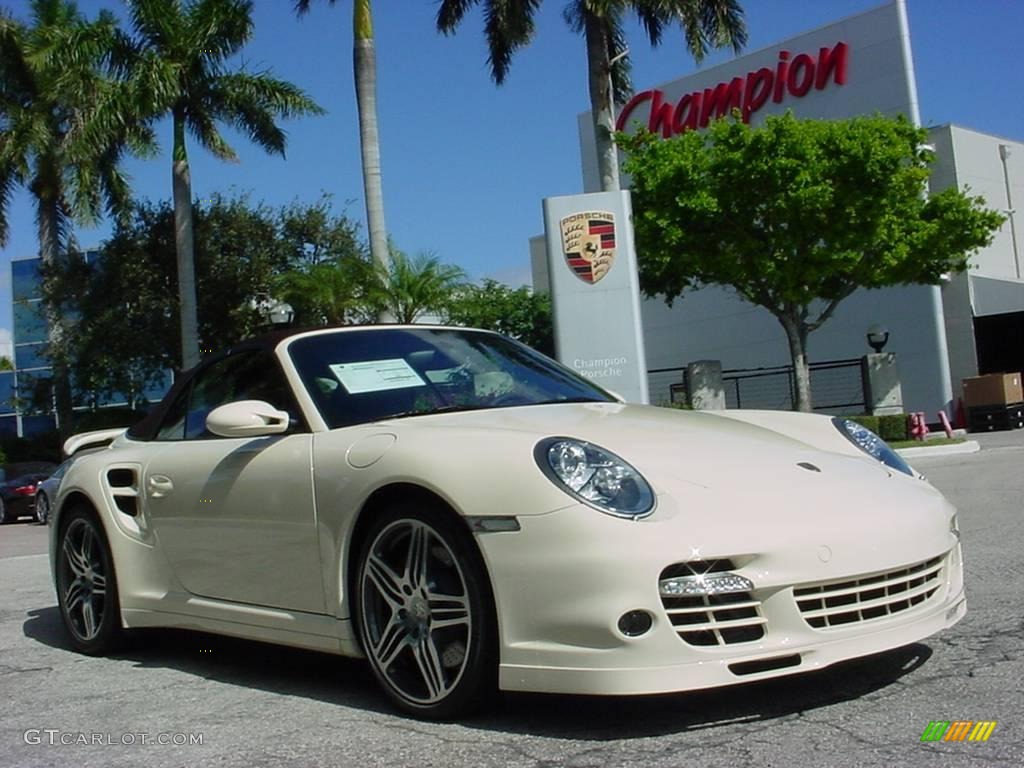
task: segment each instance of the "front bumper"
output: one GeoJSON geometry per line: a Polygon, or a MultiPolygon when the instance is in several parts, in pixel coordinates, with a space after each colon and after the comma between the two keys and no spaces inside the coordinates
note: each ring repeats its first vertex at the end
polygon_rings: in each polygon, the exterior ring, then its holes
{"type": "Polygon", "coordinates": [[[954,508],[936,496],[928,508],[906,515],[905,528],[890,523],[883,539],[859,526],[833,527],[828,538],[808,531],[775,531],[755,525],[715,533],[713,527],[700,528],[680,514],[656,515],[645,521],[620,521],[579,505],[546,515],[520,518],[521,531],[477,535],[492,578],[502,639],[499,684],[505,690],[590,694],[653,694],[721,686],[807,671],[916,642],[956,623],[966,611],[959,540],[949,527],[954,508]],[[659,593],[658,583],[666,567],[682,562],[707,561],[729,557],[734,565],[729,570],[751,580],[762,631],[755,640],[740,632],[737,639],[696,646],[681,637],[659,593]],[[864,611],[834,626],[812,627],[805,599],[803,614],[793,590],[823,584],[846,594],[863,577],[864,611]],[[902,580],[921,598],[883,615],[867,606],[894,605],[899,596],[876,599],[878,581],[899,582],[893,575],[934,563],[930,583],[921,588],[913,572],[902,580]],[[627,637],[617,628],[620,615],[640,609],[654,617],[651,629],[638,637],[627,637]]]}

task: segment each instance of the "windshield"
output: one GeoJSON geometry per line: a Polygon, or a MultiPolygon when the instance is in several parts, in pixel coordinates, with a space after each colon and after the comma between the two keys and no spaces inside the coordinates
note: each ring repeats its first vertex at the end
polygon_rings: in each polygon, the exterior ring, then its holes
{"type": "Polygon", "coordinates": [[[580,376],[523,345],[498,335],[484,332],[431,328],[415,329],[399,328],[342,331],[296,339],[287,348],[306,388],[328,426],[334,428],[392,418],[452,411],[567,402],[611,402],[613,398],[580,376]]]}

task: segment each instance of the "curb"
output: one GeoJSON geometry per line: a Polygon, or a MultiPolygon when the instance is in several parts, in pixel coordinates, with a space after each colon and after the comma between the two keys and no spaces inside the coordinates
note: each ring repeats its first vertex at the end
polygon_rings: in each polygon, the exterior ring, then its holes
{"type": "Polygon", "coordinates": [[[913,447],[909,448],[896,449],[896,452],[905,458],[916,458],[947,455],[976,453],[980,450],[980,446],[978,442],[973,440],[968,440],[963,443],[950,445],[913,447]]]}

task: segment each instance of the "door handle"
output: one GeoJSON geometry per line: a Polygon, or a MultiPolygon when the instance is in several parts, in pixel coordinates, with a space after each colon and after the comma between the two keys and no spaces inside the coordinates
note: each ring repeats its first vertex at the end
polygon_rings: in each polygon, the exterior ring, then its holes
{"type": "Polygon", "coordinates": [[[151,497],[156,498],[160,498],[167,495],[173,491],[173,483],[169,477],[162,475],[151,475],[148,479],[148,489],[151,497]]]}

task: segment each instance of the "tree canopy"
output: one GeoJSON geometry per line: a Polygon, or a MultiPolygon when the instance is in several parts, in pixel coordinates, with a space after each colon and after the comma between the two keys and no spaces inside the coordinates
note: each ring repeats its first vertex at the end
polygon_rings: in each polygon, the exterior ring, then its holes
{"type": "Polygon", "coordinates": [[[553,327],[551,301],[548,295],[535,293],[525,286],[514,289],[494,280],[488,279],[477,285],[466,285],[457,291],[449,306],[448,320],[457,325],[493,330],[510,336],[547,355],[554,356],[553,327]]]}
{"type": "MultiPolygon", "coordinates": [[[[77,318],[61,340],[79,393],[79,403],[87,404],[83,396],[115,396],[134,402],[143,390],[178,365],[179,332],[173,207],[169,202],[137,204],[131,217],[117,227],[93,264],[72,257],[46,272],[47,294],[68,314],[77,318]]],[[[327,199],[311,205],[296,204],[277,210],[249,202],[246,197],[224,198],[215,196],[208,205],[195,207],[196,235],[196,269],[201,288],[199,295],[201,348],[208,353],[219,351],[258,331],[264,322],[251,302],[255,297],[279,295],[282,275],[308,270],[313,264],[325,268],[349,262],[367,263],[366,250],[357,237],[357,227],[349,218],[331,213],[327,199]]],[[[312,313],[306,304],[299,309],[312,313]]]]}
{"type": "Polygon", "coordinates": [[[768,118],[761,127],[751,127],[737,118],[714,122],[706,132],[689,132],[665,141],[647,133],[618,138],[629,154],[624,169],[631,175],[641,289],[649,296],[662,295],[669,304],[690,288],[710,284],[730,286],[745,300],[769,310],[784,327],[796,372],[798,409],[811,409],[806,352],[807,336],[827,322],[841,302],[857,289],[917,283],[938,284],[944,274],[965,270],[972,252],[988,244],[1002,220],[1001,214],[983,208],[982,199],[953,188],[927,197],[924,190],[933,156],[926,144],[927,132],[902,119],[876,116],[834,121],[801,120],[789,114],[768,118]]]}

